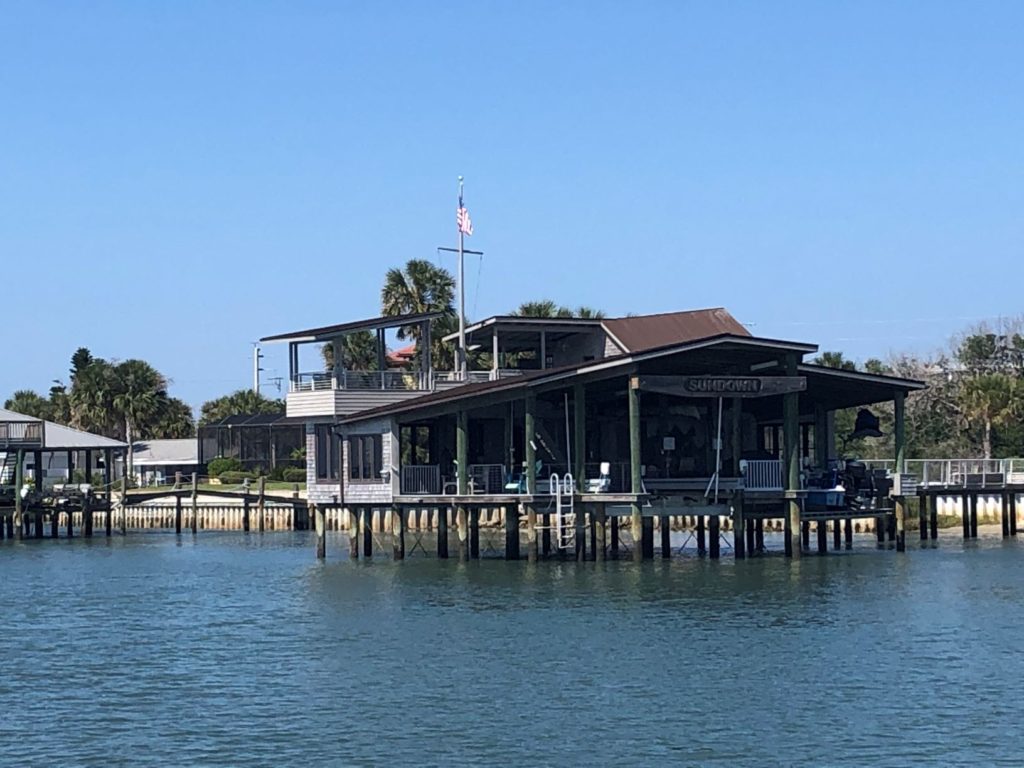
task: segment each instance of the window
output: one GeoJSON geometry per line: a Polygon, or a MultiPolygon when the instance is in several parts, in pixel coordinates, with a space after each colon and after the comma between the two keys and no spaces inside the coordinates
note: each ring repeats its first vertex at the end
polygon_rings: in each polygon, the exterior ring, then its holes
{"type": "Polygon", "coordinates": [[[349,479],[354,482],[384,482],[381,473],[383,469],[382,442],[382,436],[378,434],[371,435],[353,435],[349,437],[349,479]]]}
{"type": "Polygon", "coordinates": [[[315,425],[316,456],[315,454],[316,475],[318,480],[337,480],[339,476],[340,455],[339,448],[339,439],[333,430],[333,425],[327,424],[315,425]]]}

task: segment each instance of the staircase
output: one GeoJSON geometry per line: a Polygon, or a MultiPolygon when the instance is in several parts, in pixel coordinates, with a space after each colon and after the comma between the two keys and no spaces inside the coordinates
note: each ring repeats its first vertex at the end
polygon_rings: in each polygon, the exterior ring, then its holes
{"type": "Polygon", "coordinates": [[[0,485],[13,485],[15,478],[15,471],[16,453],[4,452],[0,454],[0,485]]]}

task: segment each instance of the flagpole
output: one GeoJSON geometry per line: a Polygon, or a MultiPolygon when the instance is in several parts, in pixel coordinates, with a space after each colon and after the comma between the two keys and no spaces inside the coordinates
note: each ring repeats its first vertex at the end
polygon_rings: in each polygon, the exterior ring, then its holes
{"type": "MultiPolygon", "coordinates": [[[[464,273],[464,235],[462,226],[457,226],[458,232],[458,279],[459,301],[459,334],[458,361],[460,376],[463,381],[467,378],[468,370],[466,348],[465,321],[465,296],[464,273]]],[[[459,207],[463,207],[463,178],[460,174],[458,178],[459,184],[459,207]]]]}

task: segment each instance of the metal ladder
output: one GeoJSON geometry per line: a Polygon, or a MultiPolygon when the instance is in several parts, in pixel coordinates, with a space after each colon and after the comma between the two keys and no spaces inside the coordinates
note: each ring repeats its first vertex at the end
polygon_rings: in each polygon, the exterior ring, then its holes
{"type": "Polygon", "coordinates": [[[564,550],[574,548],[576,540],[576,517],[574,509],[574,480],[571,473],[566,473],[563,478],[556,474],[552,474],[549,480],[550,490],[554,497],[555,503],[554,527],[557,548],[564,550]],[[568,500],[563,499],[567,496],[568,500]]]}

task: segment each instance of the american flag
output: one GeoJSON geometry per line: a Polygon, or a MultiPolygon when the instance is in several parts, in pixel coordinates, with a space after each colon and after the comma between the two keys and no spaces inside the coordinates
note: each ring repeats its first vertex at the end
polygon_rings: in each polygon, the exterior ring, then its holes
{"type": "Polygon", "coordinates": [[[457,210],[457,223],[458,231],[468,236],[472,236],[473,232],[472,222],[468,211],[463,204],[461,193],[459,199],[459,206],[457,210]]]}

